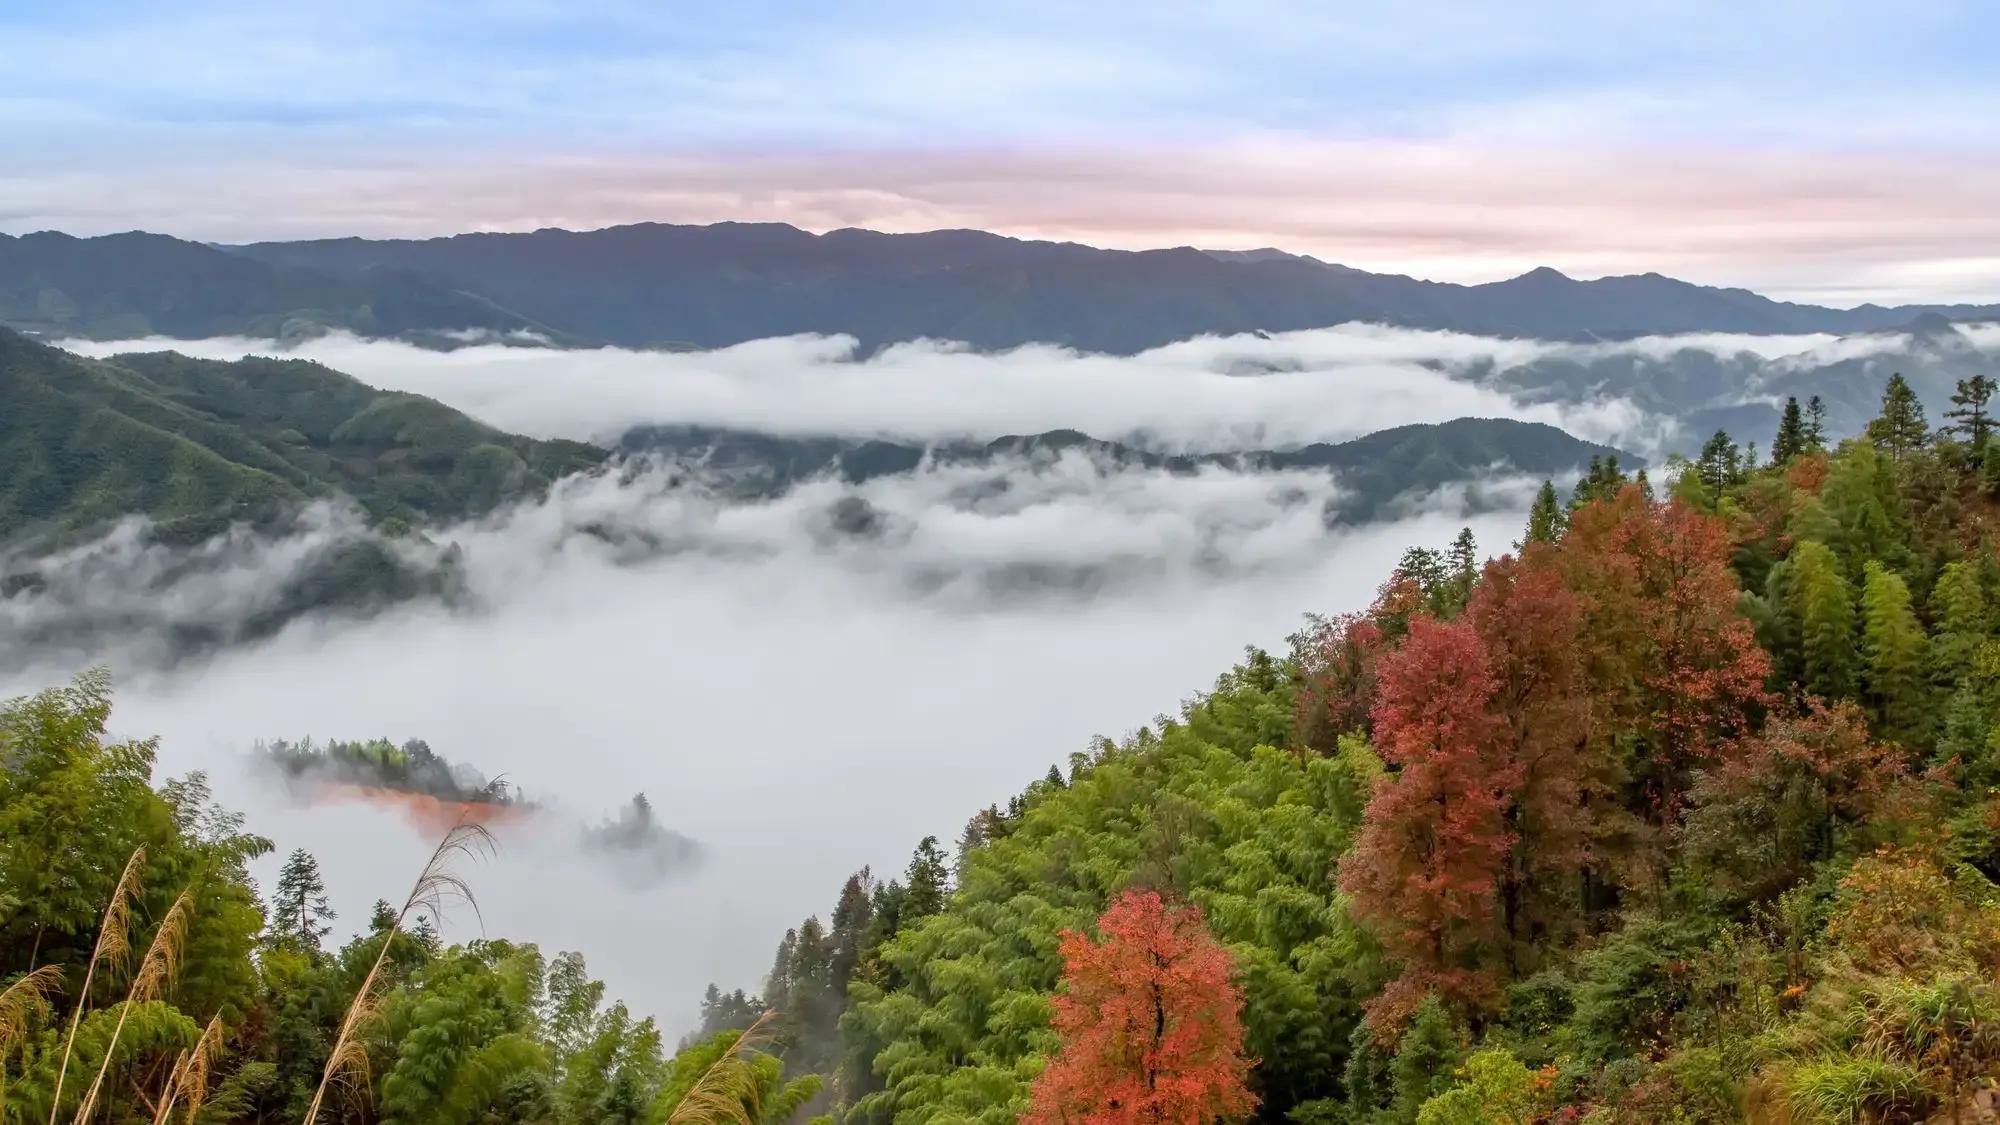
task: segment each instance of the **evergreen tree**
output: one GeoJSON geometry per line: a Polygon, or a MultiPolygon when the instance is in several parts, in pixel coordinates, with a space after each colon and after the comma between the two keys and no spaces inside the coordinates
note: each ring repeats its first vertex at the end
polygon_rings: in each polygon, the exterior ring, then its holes
{"type": "Polygon", "coordinates": [[[1634,477],[1634,483],[1647,503],[1654,503],[1657,499],[1646,470],[1641,468],[1634,477]]]}
{"type": "Polygon", "coordinates": [[[1855,649],[1853,601],[1850,587],[1833,552],[1821,542],[1804,541],[1792,553],[1792,615],[1800,647],[1801,683],[1807,692],[1830,700],[1852,696],[1855,686],[1855,649]]]}
{"type": "Polygon", "coordinates": [[[847,985],[864,956],[871,951],[866,946],[871,921],[874,884],[870,870],[864,867],[845,882],[831,918],[829,937],[831,945],[831,976],[837,993],[844,997],[847,985]]]}
{"type": "Polygon", "coordinates": [[[291,944],[312,955],[320,954],[323,940],[331,931],[330,922],[337,916],[332,909],[316,860],[302,848],[290,854],[281,870],[272,901],[270,935],[274,942],[291,944]]]}
{"type": "Polygon", "coordinates": [[[1795,396],[1787,397],[1777,432],[1772,442],[1771,459],[1773,465],[1784,466],[1807,450],[1807,432],[1799,402],[1795,396]]]}
{"type": "Polygon", "coordinates": [[[949,868],[935,835],[923,838],[913,855],[906,872],[902,898],[900,924],[906,926],[913,921],[942,912],[949,889],[949,868]]]}
{"type": "Polygon", "coordinates": [[[1822,398],[1818,395],[1814,395],[1809,398],[1806,408],[1806,419],[1803,435],[1803,450],[1807,452],[1817,452],[1824,451],[1826,447],[1825,419],[1826,409],[1822,398]]]}
{"type": "Polygon", "coordinates": [[[1996,380],[1983,374],[1977,374],[1968,378],[1958,380],[1951,401],[1953,408],[1945,412],[1945,417],[1953,423],[1948,429],[1963,435],[1976,461],[1984,456],[1993,426],[1989,406],[1996,389],[1996,380]]]}
{"type": "Polygon", "coordinates": [[[1553,482],[1545,480],[1538,493],[1531,509],[1523,543],[1554,543],[1559,539],[1566,521],[1566,514],[1561,505],[1553,482]]]}
{"type": "Polygon", "coordinates": [[[1741,454],[1736,444],[1724,430],[1718,429],[1704,445],[1693,469],[1706,492],[1706,505],[1712,508],[1727,489],[1738,483],[1741,477],[1741,454]]]}
{"type": "Polygon", "coordinates": [[[1900,464],[1923,445],[1929,433],[1923,406],[1902,376],[1898,373],[1892,375],[1883,394],[1880,414],[1867,425],[1867,436],[1874,445],[1886,453],[1893,464],[1900,464]]]}
{"type": "Polygon", "coordinates": [[[792,988],[791,974],[799,937],[797,929],[788,929],[780,941],[775,954],[772,968],[765,981],[764,996],[767,1001],[775,1006],[783,1006],[788,1003],[792,988]]]}
{"type": "Polygon", "coordinates": [[[1863,646],[1866,673],[1867,701],[1878,737],[1908,746],[1918,746],[1927,721],[1927,700],[1924,682],[1927,657],[1925,635],[1913,612],[1909,591],[1901,578],[1877,561],[1867,562],[1862,596],[1863,646]]]}
{"type": "Polygon", "coordinates": [[[1478,576],[1477,544],[1470,527],[1464,527],[1455,538],[1448,554],[1447,592],[1444,599],[1448,604],[1444,607],[1450,612],[1457,612],[1465,607],[1478,576]]]}
{"type": "Polygon", "coordinates": [[[1400,1042],[1391,1068],[1393,1095],[1390,1120],[1401,1123],[1415,1123],[1423,1103],[1453,1086],[1456,1069],[1462,1058],[1463,1049],[1455,1023],[1446,1007],[1434,996],[1424,1000],[1400,1042]]]}

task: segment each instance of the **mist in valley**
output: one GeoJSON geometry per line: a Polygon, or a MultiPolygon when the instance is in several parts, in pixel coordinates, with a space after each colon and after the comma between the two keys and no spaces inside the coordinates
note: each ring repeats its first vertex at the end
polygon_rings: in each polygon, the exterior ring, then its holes
{"type": "MultiPolygon", "coordinates": [[[[545,498],[384,546],[433,566],[450,553],[455,597],[418,599],[357,616],[307,616],[264,633],[246,629],[314,549],[376,533],[353,510],[318,506],[286,537],[239,534],[198,547],[164,547],[133,523],[59,557],[36,587],[0,599],[0,689],[10,696],[48,686],[95,662],[118,675],[117,734],[160,737],[161,775],[208,770],[218,798],[279,844],[260,877],[296,846],[318,856],[343,927],[363,925],[375,898],[399,899],[431,843],[423,822],[388,804],[304,801],[275,790],[250,767],[260,739],[411,739],[521,789],[539,808],[498,825],[500,853],[472,875],[487,930],[557,949],[583,949],[615,995],[683,1030],[706,983],[756,990],[782,931],[832,904],[843,877],[865,865],[889,878],[925,835],[951,844],[975,810],[1006,799],[1100,735],[1120,737],[1206,687],[1252,643],[1280,650],[1305,615],[1363,608],[1408,546],[1443,547],[1469,524],[1484,556],[1510,548],[1539,480],[1490,478],[1404,499],[1385,520],[1340,528],[1323,517],[1342,485],[1328,474],[1209,470],[1179,475],[1072,455],[968,470],[942,466],[866,483],[812,480],[770,498],[733,499],[644,460],[561,482],[545,498]],[[668,876],[640,883],[584,846],[584,828],[611,820],[643,791],[659,824],[699,846],[668,876]],[[227,643],[188,657],[175,641],[194,629],[218,630],[227,643]]],[[[378,386],[427,394],[505,430],[604,441],[642,424],[705,424],[769,432],[944,440],[1072,428],[1172,451],[1274,448],[1471,415],[1537,420],[1653,457],[1682,438],[1683,421],[1621,388],[1581,381],[1560,395],[1527,392],[1506,377],[1525,363],[1633,371],[1695,353],[1746,375],[1725,397],[1755,404],[1774,371],[1880,359],[1885,350],[1822,337],[1708,337],[1555,345],[1359,326],[1280,336],[1196,340],[1123,359],[1035,347],[992,356],[926,343],[861,358],[844,338],[790,338],[701,353],[570,351],[482,343],[446,352],[332,335],[289,349],[378,386]]],[[[218,359],[272,351],[268,342],[213,340],[74,345],[94,355],[164,346],[218,359]]],[[[461,910],[446,936],[476,937],[480,920],[461,910]]]]}

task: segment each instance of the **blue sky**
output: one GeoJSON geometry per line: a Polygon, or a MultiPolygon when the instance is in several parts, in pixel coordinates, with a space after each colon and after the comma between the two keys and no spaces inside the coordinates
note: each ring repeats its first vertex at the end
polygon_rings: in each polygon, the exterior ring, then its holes
{"type": "Polygon", "coordinates": [[[778,218],[812,227],[969,225],[1116,245],[1273,243],[1377,268],[1477,279],[1545,261],[1584,275],[1652,268],[1828,299],[2000,294],[2000,231],[1986,213],[2000,174],[2000,5],[1989,3],[1386,3],[905,3],[444,3],[77,0],[0,5],[1,231],[153,229],[226,240],[340,233],[415,234],[661,219],[778,218]]]}

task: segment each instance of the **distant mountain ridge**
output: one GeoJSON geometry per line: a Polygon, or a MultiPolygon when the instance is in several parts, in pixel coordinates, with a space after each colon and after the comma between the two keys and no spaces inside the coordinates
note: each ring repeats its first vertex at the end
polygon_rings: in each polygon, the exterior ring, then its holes
{"type": "Polygon", "coordinates": [[[954,339],[984,350],[1044,343],[1124,355],[1197,335],[1296,330],[1356,321],[1554,340],[1689,332],[1850,333],[1896,328],[1928,313],[1955,319],[2000,319],[2000,304],[1838,309],[1776,301],[1742,289],[1704,287],[1653,274],[1578,281],[1545,267],[1498,283],[1462,285],[1371,273],[1281,251],[1111,250],[958,229],[896,235],[848,228],[818,235],[780,223],[724,223],[702,226],[645,223],[594,230],[467,234],[420,240],[335,239],[220,247],[137,233],[82,239],[50,233],[0,238],[0,321],[47,336],[127,337],[238,334],[276,338],[329,329],[442,343],[449,332],[532,333],[553,343],[712,347],[796,333],[849,334],[869,349],[916,338],[954,339]]]}

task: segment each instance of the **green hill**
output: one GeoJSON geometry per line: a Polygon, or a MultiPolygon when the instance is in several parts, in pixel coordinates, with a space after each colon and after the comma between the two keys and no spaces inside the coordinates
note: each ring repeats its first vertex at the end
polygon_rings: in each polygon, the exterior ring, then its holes
{"type": "Polygon", "coordinates": [[[74,532],[130,514],[150,515],[175,538],[203,536],[232,522],[273,520],[312,498],[348,494],[376,520],[414,521],[476,515],[505,500],[539,490],[561,475],[596,465],[607,455],[591,446],[567,441],[538,441],[496,430],[426,397],[378,390],[313,362],[259,358],[223,363],[162,352],[91,361],[0,329],[0,399],[9,405],[0,419],[0,538],[74,532]]]}

